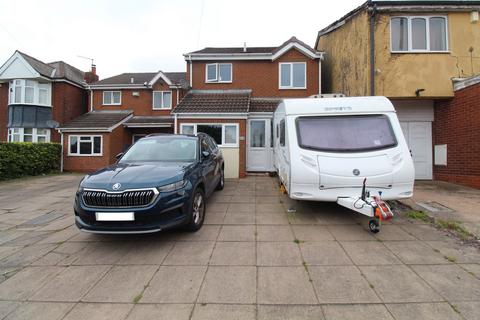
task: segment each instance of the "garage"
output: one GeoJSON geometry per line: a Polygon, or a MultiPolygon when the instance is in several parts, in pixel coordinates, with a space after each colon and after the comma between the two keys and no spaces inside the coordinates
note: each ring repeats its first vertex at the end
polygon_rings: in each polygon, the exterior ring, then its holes
{"type": "Polygon", "coordinates": [[[433,104],[433,100],[392,100],[394,105],[405,137],[412,154],[415,168],[415,178],[418,180],[432,180],[433,176],[432,149],[432,124],[434,117],[433,104]]]}

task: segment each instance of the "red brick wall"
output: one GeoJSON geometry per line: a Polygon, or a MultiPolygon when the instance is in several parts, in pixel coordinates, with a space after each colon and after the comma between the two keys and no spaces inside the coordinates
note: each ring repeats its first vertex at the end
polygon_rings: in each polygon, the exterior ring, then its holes
{"type": "Polygon", "coordinates": [[[433,124],[433,132],[435,144],[447,144],[447,166],[434,166],[434,175],[435,179],[480,188],[480,83],[455,92],[454,98],[449,100],[437,101],[435,107],[435,120],[433,124]]]}
{"type": "Polygon", "coordinates": [[[181,133],[180,132],[180,125],[183,123],[239,123],[239,138],[240,136],[239,145],[239,177],[241,178],[246,177],[246,119],[178,119],[177,124],[177,132],[181,133]]]}
{"type": "MultiPolygon", "coordinates": [[[[251,61],[225,61],[232,62],[232,83],[205,83],[206,64],[224,61],[193,61],[193,89],[200,89],[204,90],[211,89],[217,90],[224,89],[253,89],[252,96],[257,97],[306,97],[311,95],[318,94],[319,77],[318,72],[319,70],[318,59],[313,60],[301,53],[295,49],[292,49],[274,61],[263,60],[251,61]],[[307,70],[307,89],[279,89],[279,62],[306,62],[307,70]]],[[[189,68],[187,62],[187,77],[189,77],[189,68]]]]}
{"type": "Polygon", "coordinates": [[[8,120],[8,96],[9,84],[7,83],[2,83],[0,89],[0,141],[7,141],[8,135],[8,130],[7,126],[8,120]]]}
{"type": "Polygon", "coordinates": [[[93,104],[95,110],[133,110],[135,116],[163,116],[170,115],[170,110],[153,110],[153,91],[172,91],[172,107],[174,108],[177,103],[177,93],[180,101],[184,94],[183,89],[170,89],[168,85],[161,80],[153,86],[153,89],[133,89],[111,90],[104,90],[107,91],[122,91],[121,105],[117,105],[103,106],[103,90],[93,90],[93,104]],[[139,97],[133,96],[133,92],[139,92],[139,97]]]}

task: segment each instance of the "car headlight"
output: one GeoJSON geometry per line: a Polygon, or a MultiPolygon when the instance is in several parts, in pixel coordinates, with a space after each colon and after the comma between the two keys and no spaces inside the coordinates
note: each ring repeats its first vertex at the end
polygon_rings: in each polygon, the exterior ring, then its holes
{"type": "Polygon", "coordinates": [[[182,188],[186,185],[187,181],[186,180],[182,180],[177,182],[162,186],[157,188],[159,192],[170,192],[175,191],[182,188]]]}
{"type": "Polygon", "coordinates": [[[82,192],[83,190],[82,184],[84,180],[89,176],[87,175],[85,175],[80,182],[78,187],[77,192],[82,192]]]}

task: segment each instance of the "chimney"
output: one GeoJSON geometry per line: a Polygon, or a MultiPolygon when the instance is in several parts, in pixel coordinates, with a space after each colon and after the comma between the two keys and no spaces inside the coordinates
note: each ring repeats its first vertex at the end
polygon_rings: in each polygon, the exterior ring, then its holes
{"type": "Polygon", "coordinates": [[[243,51],[243,52],[247,52],[247,49],[246,42],[244,42],[243,51]]]}
{"type": "Polygon", "coordinates": [[[133,84],[134,84],[134,79],[132,76],[130,79],[130,83],[133,84]]]}
{"type": "Polygon", "coordinates": [[[95,82],[99,80],[99,78],[96,72],[96,66],[97,65],[93,64],[91,66],[91,71],[88,71],[84,73],[84,79],[87,83],[91,83],[95,82]]]}

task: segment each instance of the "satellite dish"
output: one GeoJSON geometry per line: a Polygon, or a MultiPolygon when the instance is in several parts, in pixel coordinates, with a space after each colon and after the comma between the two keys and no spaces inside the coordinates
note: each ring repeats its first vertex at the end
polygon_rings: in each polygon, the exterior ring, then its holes
{"type": "Polygon", "coordinates": [[[59,123],[56,121],[52,120],[48,120],[47,119],[46,124],[48,127],[53,129],[59,127],[59,123]]]}

